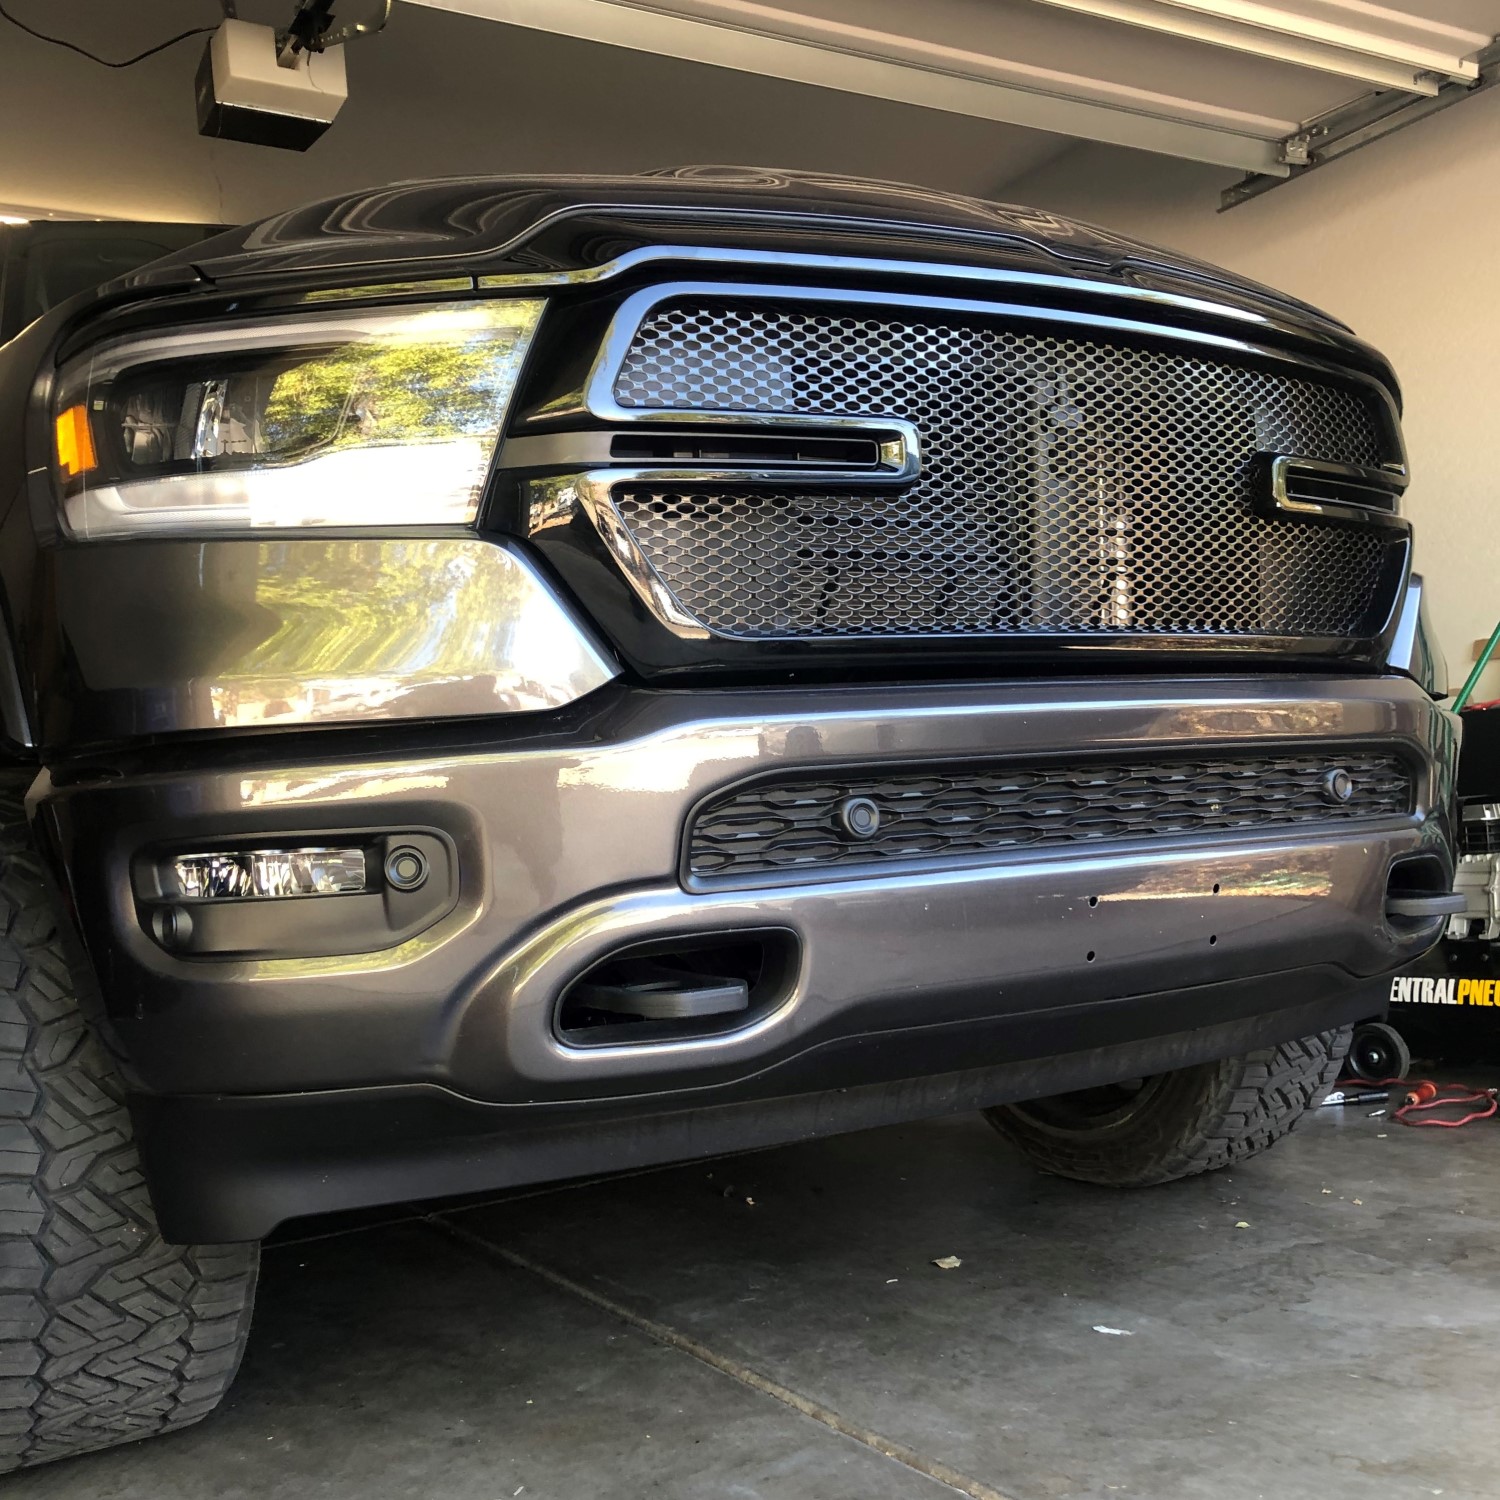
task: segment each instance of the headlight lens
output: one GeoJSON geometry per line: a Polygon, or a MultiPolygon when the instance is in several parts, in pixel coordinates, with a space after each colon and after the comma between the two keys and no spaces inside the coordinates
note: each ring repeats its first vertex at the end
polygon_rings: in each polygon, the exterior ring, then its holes
{"type": "Polygon", "coordinates": [[[518,373],[543,307],[540,299],[499,299],[404,310],[360,310],[168,331],[102,344],[61,371],[55,415],[56,465],[65,528],[73,536],[91,538],[268,527],[378,527],[472,523],[518,373]]]}

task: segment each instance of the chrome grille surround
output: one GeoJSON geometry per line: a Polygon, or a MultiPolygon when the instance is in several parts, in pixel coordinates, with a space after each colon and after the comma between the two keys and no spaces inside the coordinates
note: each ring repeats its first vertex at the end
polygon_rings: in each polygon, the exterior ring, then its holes
{"type": "Polygon", "coordinates": [[[670,298],[647,310],[613,368],[609,399],[622,419],[715,413],[715,420],[905,419],[919,431],[924,474],[908,488],[754,483],[721,473],[710,482],[684,476],[621,476],[611,495],[621,529],[682,615],[713,635],[744,639],[976,636],[1351,638],[1376,634],[1388,609],[1388,532],[1261,514],[1254,504],[1258,455],[1278,453],[1375,470],[1392,461],[1391,422],[1376,388],[1340,383],[1286,362],[1276,369],[1238,362],[1203,347],[1159,348],[977,315],[808,305],[726,295],[670,298]]]}
{"type": "Polygon", "coordinates": [[[1015,852],[1205,833],[1247,832],[1300,825],[1322,828],[1407,814],[1413,807],[1414,780],[1406,761],[1394,753],[1365,750],[1288,752],[954,766],[941,764],[856,768],[817,777],[765,779],[722,790],[704,801],[689,820],[683,870],[690,883],[773,883],[781,879],[841,873],[868,873],[879,866],[945,863],[1015,852]],[[867,799],[877,808],[876,831],[863,837],[851,832],[839,813],[854,799],[867,799]],[[1329,776],[1342,769],[1354,780],[1352,794],[1342,802],[1325,790],[1329,776]]]}

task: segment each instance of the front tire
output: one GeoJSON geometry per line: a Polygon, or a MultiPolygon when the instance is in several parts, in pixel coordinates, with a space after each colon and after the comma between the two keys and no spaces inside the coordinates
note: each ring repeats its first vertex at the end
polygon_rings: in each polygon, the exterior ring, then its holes
{"type": "Polygon", "coordinates": [[[196,1422],[214,1408],[234,1377],[248,1330],[259,1259],[257,1246],[181,1247],[162,1240],[144,1181],[117,1065],[82,1013],[24,818],[22,783],[0,781],[0,1473],[161,1433],[196,1422]]]}
{"type": "Polygon", "coordinates": [[[1123,1187],[1150,1186],[1225,1167],[1264,1151],[1295,1127],[1307,1109],[1334,1085],[1353,1030],[1347,1027],[1273,1047],[1132,1082],[991,1109],[984,1113],[992,1126],[1046,1172],[1086,1182],[1123,1187]]]}

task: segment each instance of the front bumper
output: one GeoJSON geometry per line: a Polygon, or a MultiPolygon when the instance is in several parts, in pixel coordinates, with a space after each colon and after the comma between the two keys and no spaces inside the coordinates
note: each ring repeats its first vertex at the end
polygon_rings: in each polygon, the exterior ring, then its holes
{"type": "MultiPolygon", "coordinates": [[[[37,784],[33,814],[74,912],[138,1098],[152,1183],[174,1233],[202,1239],[258,1235],[283,1215],[430,1190],[455,1191],[763,1141],[769,1126],[695,1135],[682,1113],[849,1092],[847,1118],[860,1124],[859,1091],[948,1075],[970,1078],[950,1098],[993,1102],[1144,1067],[1143,1045],[1174,1038],[1156,1066],[1226,1047],[1290,1035],[1378,1010],[1384,976],[1431,944],[1442,920],[1396,932],[1383,917],[1391,863],[1425,853],[1448,869],[1453,721],[1406,678],[1286,678],[1069,680],[1002,685],[671,693],[608,688],[569,714],[489,726],[231,742],[185,749],[121,779],[37,784]],[[1417,770],[1414,812],[1370,822],[1006,854],[983,864],[738,891],[689,891],[679,879],[683,823],[704,794],[758,771],[953,759],[1333,744],[1400,749],[1417,770]],[[459,872],[458,904],[433,927],[394,949],[349,957],[190,959],[170,955],[145,931],[131,890],[130,861],[148,844],[421,826],[451,839],[459,872]],[[783,1000],[743,1028],[703,1038],[584,1048],[560,1039],[555,1020],[561,991],[593,962],[640,939],[743,929],[792,932],[798,958],[783,1000]],[[412,1119],[399,1135],[354,1131],[331,1169],[310,1136],[288,1151],[285,1121],[375,1108],[376,1119],[412,1119]],[[247,1114],[269,1121],[278,1167],[243,1159],[247,1114]],[[547,1137],[549,1120],[581,1146],[561,1158],[517,1143],[547,1137]],[[468,1174],[422,1174],[437,1156],[471,1163],[468,1174]],[[1073,1070],[1020,1064],[1076,1056],[1073,1070]],[[416,1176],[374,1169],[403,1160],[416,1176]],[[509,1138],[500,1155],[475,1141],[509,1138]]],[[[930,1090],[908,1089],[897,1112],[931,1112],[930,1090]]],[[[843,1118],[835,1101],[815,1111],[828,1129],[843,1118]]]]}

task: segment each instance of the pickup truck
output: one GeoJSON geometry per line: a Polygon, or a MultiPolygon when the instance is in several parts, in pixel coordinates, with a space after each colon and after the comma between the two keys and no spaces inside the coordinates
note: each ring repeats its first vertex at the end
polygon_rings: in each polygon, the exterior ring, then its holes
{"type": "Polygon", "coordinates": [[[1337,1074],[1352,1024],[1381,1011],[1394,974],[1435,943],[1453,906],[1455,728],[1413,580],[1398,383],[1385,358],[1328,315],[1226,273],[1054,215],[914,188],[794,173],[698,168],[630,178],[458,178],[387,186],[321,201],[184,247],[46,309],[0,349],[0,1131],[0,1245],[6,1268],[0,1470],[168,1430],[205,1416],[230,1383],[247,1335],[260,1239],[289,1217],[677,1161],[954,1111],[979,1110],[1046,1171],[1117,1186],[1157,1183],[1237,1161],[1277,1141],[1337,1074]]]}

